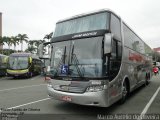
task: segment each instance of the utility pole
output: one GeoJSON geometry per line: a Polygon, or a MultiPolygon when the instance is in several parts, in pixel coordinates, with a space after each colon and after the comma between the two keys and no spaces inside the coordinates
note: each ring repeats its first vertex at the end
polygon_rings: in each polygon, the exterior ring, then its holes
{"type": "MultiPolygon", "coordinates": [[[[2,13],[0,11],[0,36],[2,36],[2,13]]],[[[3,49],[3,45],[0,45],[0,49],[3,49]]]]}

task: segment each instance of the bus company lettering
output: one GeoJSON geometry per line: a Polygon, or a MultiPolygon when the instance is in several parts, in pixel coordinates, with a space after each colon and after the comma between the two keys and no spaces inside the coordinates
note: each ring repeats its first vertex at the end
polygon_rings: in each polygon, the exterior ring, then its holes
{"type": "Polygon", "coordinates": [[[132,61],[143,62],[144,61],[144,57],[141,55],[137,53],[132,53],[130,50],[129,52],[129,60],[132,61]]]}
{"type": "Polygon", "coordinates": [[[77,34],[72,37],[73,38],[86,37],[90,36],[94,36],[98,33],[96,32],[88,32],[90,33],[77,34]]]}

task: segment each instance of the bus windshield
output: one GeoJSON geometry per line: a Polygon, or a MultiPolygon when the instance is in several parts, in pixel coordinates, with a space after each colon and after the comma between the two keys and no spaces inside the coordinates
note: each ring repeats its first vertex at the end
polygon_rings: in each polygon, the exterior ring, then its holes
{"type": "Polygon", "coordinates": [[[28,57],[24,57],[20,56],[22,57],[12,56],[10,57],[9,58],[9,68],[12,69],[24,69],[28,68],[28,57]]]}
{"type": "Polygon", "coordinates": [[[99,13],[87,16],[81,17],[75,19],[67,20],[69,21],[60,22],[56,24],[56,28],[55,30],[54,37],[55,37],[71,34],[83,32],[89,31],[100,30],[105,29],[105,30],[109,28],[109,14],[106,12],[102,13],[99,13]]]}
{"type": "Polygon", "coordinates": [[[102,37],[92,37],[94,38],[77,39],[79,40],[71,41],[66,41],[57,43],[53,43],[53,51],[52,55],[51,68],[54,75],[56,71],[56,75],[60,76],[63,75],[62,72],[61,66],[65,64],[66,65],[69,67],[68,73],[66,73],[72,77],[101,77],[102,75],[102,37]]]}

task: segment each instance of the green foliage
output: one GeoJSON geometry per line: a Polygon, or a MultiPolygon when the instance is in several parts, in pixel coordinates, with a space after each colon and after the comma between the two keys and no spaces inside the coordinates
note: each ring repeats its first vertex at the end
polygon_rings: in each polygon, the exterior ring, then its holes
{"type": "Polygon", "coordinates": [[[27,42],[26,43],[28,42],[28,38],[27,34],[18,34],[17,37],[18,40],[21,44],[21,51],[23,51],[23,42],[27,42]]]}
{"type": "MultiPolygon", "coordinates": [[[[46,39],[50,40],[52,38],[53,32],[50,33],[45,35],[46,36],[42,39],[46,39]]],[[[49,41],[48,40],[48,42],[49,42],[49,41]]]]}
{"type": "MultiPolygon", "coordinates": [[[[38,53],[38,48],[40,44],[46,42],[45,40],[29,40],[28,36],[26,35],[28,34],[19,34],[16,36],[10,36],[12,37],[5,36],[1,37],[3,36],[0,36],[0,45],[4,45],[6,44],[8,45],[8,49],[0,49],[0,54],[9,55],[12,53],[17,52],[23,52],[23,42],[24,42],[28,43],[28,47],[25,51],[25,52],[38,53]],[[21,44],[21,50],[17,51],[15,50],[17,45],[18,45],[21,44]],[[13,45],[14,46],[14,50],[13,50],[9,48],[13,45]]],[[[50,40],[52,38],[53,32],[49,33],[51,34],[46,34],[44,38],[42,39],[46,39],[50,40]]]]}
{"type": "Polygon", "coordinates": [[[45,42],[45,40],[32,40],[28,41],[28,48],[24,51],[28,52],[35,53],[37,54],[38,52],[38,48],[41,43],[45,42]]]}
{"type": "Polygon", "coordinates": [[[2,49],[4,50],[0,50],[0,54],[3,54],[8,56],[13,53],[16,52],[18,52],[11,49],[2,49]]]}

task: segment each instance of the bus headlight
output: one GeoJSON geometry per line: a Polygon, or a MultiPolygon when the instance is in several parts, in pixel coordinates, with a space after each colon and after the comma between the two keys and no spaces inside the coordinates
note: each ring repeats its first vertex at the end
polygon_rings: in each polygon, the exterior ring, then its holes
{"type": "Polygon", "coordinates": [[[53,87],[52,84],[48,83],[47,86],[51,88],[53,87]]]}
{"type": "Polygon", "coordinates": [[[104,85],[97,85],[95,86],[89,86],[86,90],[86,92],[95,92],[104,90],[104,85]]]}

